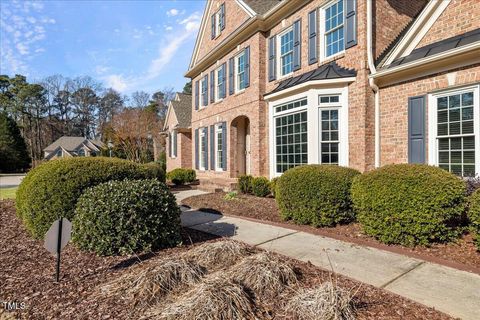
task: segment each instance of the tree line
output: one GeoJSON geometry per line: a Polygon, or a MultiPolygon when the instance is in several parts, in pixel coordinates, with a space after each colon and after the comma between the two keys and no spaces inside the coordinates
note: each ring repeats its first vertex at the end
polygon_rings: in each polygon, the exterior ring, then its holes
{"type": "MultiPolygon", "coordinates": [[[[173,98],[175,94],[172,88],[166,88],[152,94],[142,91],[133,92],[130,96],[124,95],[111,88],[106,88],[98,81],[89,76],[70,78],[59,75],[50,76],[36,82],[29,82],[25,76],[17,75],[10,77],[6,75],[0,75],[0,110],[15,122],[24,140],[33,165],[44,158],[43,149],[61,136],[80,136],[103,141],[105,144],[112,145],[116,156],[127,158],[139,162],[148,161],[154,152],[164,148],[164,139],[160,133],[163,127],[167,109],[167,103],[173,98]]],[[[189,92],[189,83],[183,90],[189,92]]]]}

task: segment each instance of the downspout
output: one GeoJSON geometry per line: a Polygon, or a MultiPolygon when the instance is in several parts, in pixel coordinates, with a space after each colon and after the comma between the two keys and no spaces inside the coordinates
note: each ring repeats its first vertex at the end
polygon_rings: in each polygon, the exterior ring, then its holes
{"type": "MultiPolygon", "coordinates": [[[[374,78],[369,78],[369,84],[374,93],[375,132],[375,168],[378,168],[380,165],[380,110],[379,89],[375,82],[374,78]]],[[[367,54],[368,66],[370,71],[370,75],[375,74],[376,70],[373,57],[372,40],[373,29],[372,24],[372,0],[367,0],[367,54]]]]}

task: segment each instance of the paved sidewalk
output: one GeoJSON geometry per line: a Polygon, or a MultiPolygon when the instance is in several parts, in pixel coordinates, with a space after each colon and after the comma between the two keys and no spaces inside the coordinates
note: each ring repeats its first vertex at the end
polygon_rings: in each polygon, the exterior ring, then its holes
{"type": "Polygon", "coordinates": [[[0,174],[0,188],[9,188],[18,186],[21,182],[21,181],[25,176],[25,174],[0,174]]]}
{"type": "MultiPolygon", "coordinates": [[[[195,211],[183,211],[182,216],[182,224],[187,227],[221,236],[229,237],[265,249],[274,251],[302,261],[309,261],[313,264],[326,269],[331,269],[330,261],[335,272],[368,284],[393,292],[410,299],[435,308],[452,316],[464,319],[479,319],[480,301],[480,275],[459,270],[420,260],[378,249],[358,245],[291,229],[269,225],[238,218],[195,211]]],[[[176,195],[178,200],[195,194],[201,194],[201,191],[191,190],[188,195],[181,192],[176,195]]]]}

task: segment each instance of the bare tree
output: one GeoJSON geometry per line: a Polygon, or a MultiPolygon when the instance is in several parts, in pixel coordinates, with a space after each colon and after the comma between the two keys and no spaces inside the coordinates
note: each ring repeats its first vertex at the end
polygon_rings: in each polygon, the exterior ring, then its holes
{"type": "Polygon", "coordinates": [[[150,94],[146,93],[148,92],[140,91],[136,91],[132,93],[131,98],[131,106],[135,108],[139,108],[143,109],[143,108],[147,107],[150,98],[150,94]]]}

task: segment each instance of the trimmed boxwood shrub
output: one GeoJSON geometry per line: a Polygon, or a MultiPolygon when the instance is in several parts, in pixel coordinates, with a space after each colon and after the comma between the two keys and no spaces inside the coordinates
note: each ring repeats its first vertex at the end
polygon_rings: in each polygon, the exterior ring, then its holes
{"type": "Polygon", "coordinates": [[[252,188],[253,176],[249,175],[242,175],[238,177],[238,187],[240,192],[246,194],[252,193],[252,188]]]}
{"type": "Polygon", "coordinates": [[[252,192],[255,196],[260,197],[265,197],[269,195],[270,193],[270,182],[267,178],[263,177],[256,177],[252,179],[252,192]]]}
{"type": "Polygon", "coordinates": [[[156,179],[160,181],[160,182],[164,182],[166,181],[166,177],[164,169],[162,168],[162,164],[158,162],[148,162],[150,163],[141,164],[140,166],[146,171],[146,175],[150,178],[156,179]]]}
{"type": "Polygon", "coordinates": [[[276,200],[279,206],[281,217],[285,220],[292,220],[300,224],[309,224],[315,226],[333,226],[340,223],[344,223],[352,221],[354,217],[351,204],[350,193],[350,188],[354,177],[360,174],[358,171],[350,168],[328,165],[306,165],[293,168],[288,170],[277,180],[276,193],[276,200]]]}
{"type": "Polygon", "coordinates": [[[273,197],[276,197],[276,188],[278,177],[273,178],[270,182],[269,186],[270,190],[270,194],[271,193],[273,197]]]}
{"type": "Polygon", "coordinates": [[[21,183],[17,192],[16,201],[17,213],[23,220],[27,228],[35,238],[42,238],[52,223],[60,217],[64,217],[72,221],[77,200],[85,189],[110,180],[137,179],[143,179],[149,177],[145,169],[133,162],[116,158],[94,157],[79,157],[77,158],[67,158],[49,161],[30,171],[21,183]]]}
{"type": "Polygon", "coordinates": [[[432,242],[444,242],[452,240],[459,234],[457,226],[465,209],[465,195],[466,189],[464,181],[444,170],[434,166],[407,164],[398,164],[394,165],[388,165],[364,174],[355,179],[352,188],[352,197],[358,220],[361,224],[365,233],[375,237],[383,243],[392,244],[398,244],[410,246],[417,245],[426,245],[432,242]]]}
{"type": "Polygon", "coordinates": [[[176,185],[182,185],[186,183],[190,183],[195,181],[196,179],[196,174],[195,170],[191,169],[181,168],[176,168],[169,172],[168,171],[167,177],[170,181],[176,185]]]}
{"type": "Polygon", "coordinates": [[[480,189],[478,189],[470,196],[469,201],[469,210],[468,215],[470,222],[472,231],[475,233],[474,238],[474,240],[479,251],[480,251],[480,189]]]}
{"type": "Polygon", "coordinates": [[[165,184],[155,179],[148,180],[134,180],[112,181],[100,184],[86,190],[80,198],[76,205],[72,239],[81,249],[94,252],[100,255],[130,254],[178,245],[181,241],[180,228],[180,210],[176,203],[176,199],[165,184]]]}

